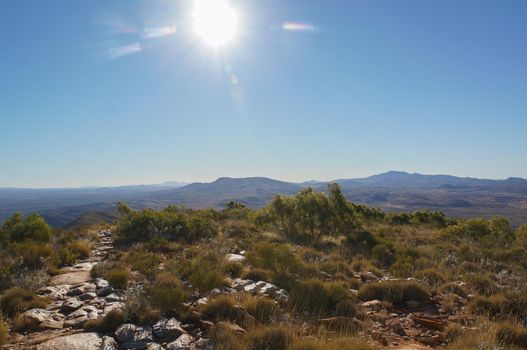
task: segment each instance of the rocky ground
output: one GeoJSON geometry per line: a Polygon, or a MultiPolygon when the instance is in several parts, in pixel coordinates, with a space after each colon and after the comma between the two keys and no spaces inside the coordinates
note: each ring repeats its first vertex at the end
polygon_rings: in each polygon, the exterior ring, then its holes
{"type": "MultiPolygon", "coordinates": [[[[129,324],[122,325],[112,334],[102,334],[86,331],[81,327],[86,321],[100,318],[115,309],[123,309],[127,293],[113,288],[106,279],[91,279],[90,269],[96,264],[103,261],[112,248],[112,233],[104,229],[89,258],[73,266],[65,268],[51,280],[50,285],[39,289],[38,293],[52,301],[47,308],[28,310],[19,316],[27,323],[32,325],[35,331],[24,334],[14,334],[5,349],[72,350],[162,349],[173,350],[196,349],[212,349],[205,335],[214,324],[203,315],[198,312],[199,306],[207,303],[212,295],[242,292],[270,297],[280,304],[287,304],[288,296],[286,291],[268,282],[247,280],[236,278],[229,281],[229,286],[219,289],[215,289],[208,295],[195,295],[186,305],[191,311],[189,317],[183,322],[174,318],[158,320],[152,327],[129,324]]],[[[395,307],[377,300],[368,301],[361,304],[361,310],[370,325],[358,333],[363,337],[377,344],[400,350],[416,350],[446,346],[446,326],[451,323],[470,325],[470,320],[458,320],[461,311],[468,300],[459,297],[448,311],[444,310],[445,300],[443,295],[435,294],[430,301],[422,303],[411,302],[405,305],[395,307]]],[[[235,322],[241,332],[258,324],[258,321],[240,306],[237,313],[235,322]]],[[[370,273],[355,276],[364,283],[379,282],[387,277],[381,278],[370,273]]],[[[330,329],[332,323],[342,324],[342,317],[319,320],[321,326],[330,329]]],[[[226,258],[230,261],[242,262],[245,258],[243,254],[228,254],[226,258]]],[[[360,322],[351,318],[350,322],[360,322]]]]}

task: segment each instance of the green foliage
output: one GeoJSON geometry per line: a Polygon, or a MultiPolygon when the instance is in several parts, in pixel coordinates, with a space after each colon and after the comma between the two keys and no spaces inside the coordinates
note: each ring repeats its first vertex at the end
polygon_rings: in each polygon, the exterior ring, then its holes
{"type": "Polygon", "coordinates": [[[263,215],[260,219],[260,222],[269,224],[279,232],[286,237],[293,240],[309,241],[316,241],[325,236],[345,233],[359,226],[359,219],[356,213],[356,207],[345,199],[338,185],[333,183],[328,186],[329,192],[329,196],[309,188],[301,190],[296,196],[288,197],[278,195],[274,199],[263,211],[263,215]]]}
{"type": "Polygon", "coordinates": [[[296,311],[302,312],[306,311],[312,314],[327,316],[339,313],[349,317],[354,317],[356,311],[351,302],[352,297],[348,289],[344,284],[336,282],[330,283],[325,283],[316,279],[313,279],[301,282],[291,291],[290,297],[290,301],[296,311]]]}
{"type": "Polygon", "coordinates": [[[511,244],[515,239],[515,235],[508,221],[505,218],[499,217],[491,219],[486,219],[478,218],[461,221],[454,225],[449,226],[442,231],[442,237],[456,241],[467,239],[482,246],[491,248],[499,246],[503,246],[511,244]]]}
{"type": "Polygon", "coordinates": [[[414,281],[384,281],[375,283],[363,284],[358,291],[358,298],[362,300],[372,300],[376,299],[384,301],[388,301],[394,303],[399,303],[412,300],[415,301],[422,301],[430,299],[430,294],[428,290],[414,281]]]}
{"type": "Polygon", "coordinates": [[[111,310],[108,314],[101,318],[94,320],[90,320],[84,323],[83,328],[90,330],[95,330],[100,332],[109,333],[114,331],[122,324],[126,321],[124,316],[122,312],[118,310],[111,310]]]}
{"type": "Polygon", "coordinates": [[[127,270],[115,268],[106,273],[105,276],[108,281],[113,287],[121,289],[125,289],[128,285],[129,277],[129,273],[127,270]]]}
{"type": "Polygon", "coordinates": [[[137,271],[150,278],[153,278],[159,266],[162,261],[162,257],[160,254],[147,252],[139,245],[138,249],[131,250],[125,260],[131,265],[132,270],[137,271]]]}
{"type": "Polygon", "coordinates": [[[527,247],[527,224],[522,226],[517,230],[516,237],[516,239],[517,243],[523,246],[527,247]]]}
{"type": "Polygon", "coordinates": [[[269,270],[275,273],[284,273],[294,271],[298,271],[301,265],[301,262],[295,254],[291,250],[288,245],[274,243],[262,242],[257,244],[248,252],[247,257],[248,261],[255,267],[269,270]]]}
{"type": "Polygon", "coordinates": [[[269,326],[260,328],[254,330],[248,334],[248,342],[249,344],[248,349],[253,350],[287,350],[292,343],[294,339],[293,334],[286,328],[278,326],[269,326]]]}
{"type": "Polygon", "coordinates": [[[366,231],[354,231],[347,234],[346,237],[345,244],[352,253],[353,254],[362,254],[369,255],[371,251],[375,246],[379,244],[379,241],[370,233],[366,231]]]}
{"type": "Polygon", "coordinates": [[[191,264],[191,271],[189,276],[189,280],[193,287],[197,289],[201,292],[206,292],[218,287],[221,287],[225,285],[225,278],[226,278],[222,264],[218,259],[210,255],[203,257],[194,259],[191,264]]]}
{"type": "Polygon", "coordinates": [[[151,209],[147,209],[140,211],[134,211],[121,204],[120,210],[121,216],[117,224],[117,234],[118,242],[126,244],[137,242],[146,242],[152,240],[165,239],[171,241],[186,242],[190,243],[204,238],[208,238],[216,236],[218,232],[218,226],[214,221],[214,211],[187,211],[173,207],[168,207],[161,211],[156,211],[151,209]]]}
{"type": "Polygon", "coordinates": [[[514,325],[510,323],[503,323],[498,325],[496,332],[496,338],[501,344],[506,345],[511,345],[518,346],[524,349],[527,349],[527,330],[525,327],[518,325],[514,325]]]}
{"type": "Polygon", "coordinates": [[[147,288],[147,292],[151,301],[151,304],[159,309],[163,313],[168,315],[175,310],[179,310],[182,306],[181,304],[186,300],[188,296],[180,280],[175,276],[166,272],[162,272],[157,277],[154,283],[147,288]]]}
{"type": "Polygon", "coordinates": [[[49,301],[47,299],[39,297],[36,294],[30,290],[15,287],[5,291],[0,298],[0,312],[10,317],[30,309],[37,308],[44,308],[48,305],[49,301]]]}
{"type": "Polygon", "coordinates": [[[21,213],[16,213],[10,218],[6,220],[0,229],[0,238],[6,239],[11,241],[20,242],[30,240],[40,242],[49,242],[52,232],[51,228],[39,214],[33,214],[23,217],[21,213]]]}

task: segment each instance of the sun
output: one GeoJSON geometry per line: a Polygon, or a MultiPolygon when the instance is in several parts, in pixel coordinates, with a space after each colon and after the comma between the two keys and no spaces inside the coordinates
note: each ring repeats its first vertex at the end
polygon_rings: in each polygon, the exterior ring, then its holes
{"type": "Polygon", "coordinates": [[[193,24],[195,33],[205,42],[211,46],[218,47],[225,45],[235,36],[238,25],[238,17],[236,12],[226,0],[194,0],[193,24]]]}

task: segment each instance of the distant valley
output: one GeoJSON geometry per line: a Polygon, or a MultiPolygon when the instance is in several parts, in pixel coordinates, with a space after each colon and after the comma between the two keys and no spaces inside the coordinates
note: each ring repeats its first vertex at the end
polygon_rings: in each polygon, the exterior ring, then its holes
{"type": "MultiPolygon", "coordinates": [[[[302,183],[285,182],[262,177],[240,178],[228,178],[224,177],[210,183],[194,183],[190,184],[170,183],[155,185],[66,189],[32,189],[0,188],[0,221],[4,220],[15,212],[20,211],[24,213],[39,212],[54,226],[65,226],[77,220],[88,220],[92,217],[99,219],[111,220],[115,212],[115,204],[120,201],[127,202],[132,208],[161,208],[170,205],[181,205],[191,208],[222,208],[229,200],[236,200],[254,208],[262,207],[276,194],[292,195],[306,187],[311,187],[325,191],[328,182],[310,181],[302,183]]],[[[358,179],[341,179],[337,180],[348,199],[354,202],[382,208],[388,211],[412,211],[421,209],[440,210],[451,216],[467,217],[472,216],[490,216],[501,215],[507,217],[515,227],[527,222],[527,179],[511,178],[503,180],[493,180],[457,177],[446,175],[426,175],[392,171],[386,173],[358,179]]]]}

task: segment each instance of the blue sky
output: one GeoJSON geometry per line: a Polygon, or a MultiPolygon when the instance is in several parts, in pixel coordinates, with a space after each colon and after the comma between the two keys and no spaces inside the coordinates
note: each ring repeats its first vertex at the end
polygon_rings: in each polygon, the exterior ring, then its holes
{"type": "Polygon", "coordinates": [[[211,48],[195,35],[191,21],[192,0],[4,0],[0,8],[0,186],[43,187],[153,183],[169,180],[209,181],[221,176],[266,176],[290,181],[360,177],[389,170],[400,170],[492,178],[527,177],[527,3],[523,0],[492,1],[480,0],[230,0],[239,15],[239,25],[235,38],[220,49],[211,48]],[[298,23],[311,30],[298,31],[284,30],[284,23],[298,23]]]}

